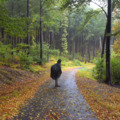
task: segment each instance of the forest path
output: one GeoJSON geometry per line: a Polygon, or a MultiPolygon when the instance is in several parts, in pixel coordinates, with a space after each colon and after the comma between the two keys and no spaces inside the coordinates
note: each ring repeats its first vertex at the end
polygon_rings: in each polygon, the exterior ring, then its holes
{"type": "Polygon", "coordinates": [[[57,88],[53,87],[55,86],[54,80],[51,80],[44,85],[42,85],[33,98],[27,103],[24,106],[20,111],[18,115],[13,119],[30,120],[98,120],[95,115],[90,108],[88,104],[79,91],[76,84],[75,79],[75,75],[78,69],[74,69],[63,72],[62,74],[58,81],[58,84],[61,86],[57,88]]]}

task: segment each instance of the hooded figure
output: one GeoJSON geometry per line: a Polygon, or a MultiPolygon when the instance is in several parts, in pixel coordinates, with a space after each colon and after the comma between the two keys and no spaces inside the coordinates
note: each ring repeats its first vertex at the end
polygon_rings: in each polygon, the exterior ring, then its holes
{"type": "Polygon", "coordinates": [[[51,75],[50,73],[51,78],[55,80],[55,87],[59,87],[58,84],[58,79],[62,73],[61,68],[61,59],[59,59],[56,64],[55,63],[52,67],[51,65],[51,75]]]}

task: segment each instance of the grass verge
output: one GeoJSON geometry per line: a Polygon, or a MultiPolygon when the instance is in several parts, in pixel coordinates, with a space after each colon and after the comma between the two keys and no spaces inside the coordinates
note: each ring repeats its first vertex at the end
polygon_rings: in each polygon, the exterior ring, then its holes
{"type": "Polygon", "coordinates": [[[78,73],[80,77],[85,77],[90,79],[95,80],[95,79],[92,74],[92,69],[82,68],[84,69],[79,70],[78,73]]]}
{"type": "Polygon", "coordinates": [[[92,70],[95,65],[91,63],[86,63],[88,64],[82,63],[82,67],[84,67],[84,68],[79,70],[78,73],[78,74],[80,77],[84,77],[94,80],[96,79],[93,77],[93,70],[92,70]]]}

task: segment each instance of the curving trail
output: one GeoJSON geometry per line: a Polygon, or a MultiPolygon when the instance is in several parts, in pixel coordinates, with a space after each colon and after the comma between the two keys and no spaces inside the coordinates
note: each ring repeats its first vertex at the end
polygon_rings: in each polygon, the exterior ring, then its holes
{"type": "Polygon", "coordinates": [[[29,102],[25,104],[23,108],[22,107],[18,115],[18,116],[15,117],[14,120],[18,119],[19,120],[98,120],[95,115],[90,108],[88,104],[79,91],[75,82],[75,73],[76,73],[78,69],[74,69],[67,71],[63,72],[62,76],[59,78],[58,83],[61,87],[56,88],[54,87],[55,85],[54,80],[51,80],[44,85],[40,87],[40,88],[35,95],[33,99],[29,100],[29,102]]]}

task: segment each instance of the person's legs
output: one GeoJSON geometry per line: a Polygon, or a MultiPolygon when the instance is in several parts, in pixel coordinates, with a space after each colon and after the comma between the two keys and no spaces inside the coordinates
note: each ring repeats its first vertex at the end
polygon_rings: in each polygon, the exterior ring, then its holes
{"type": "Polygon", "coordinates": [[[60,87],[58,84],[58,79],[56,79],[55,82],[55,87],[60,87]]]}

